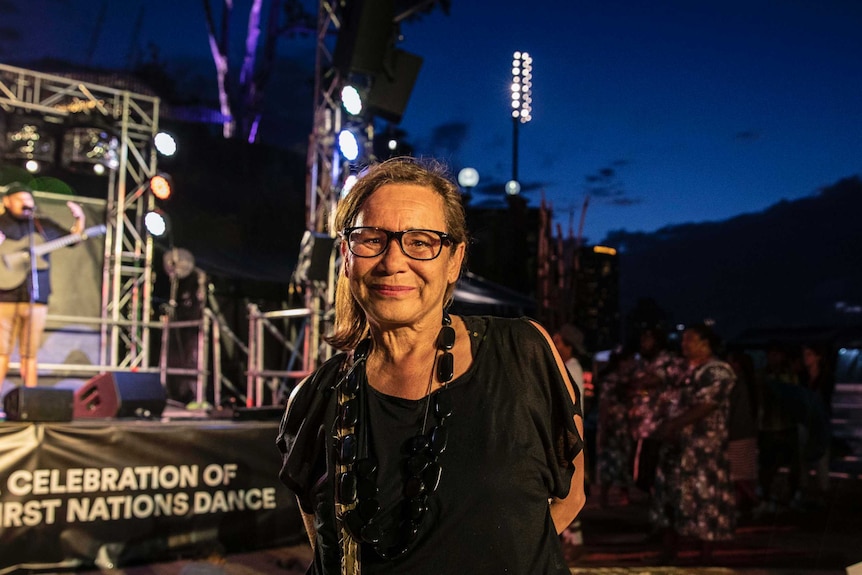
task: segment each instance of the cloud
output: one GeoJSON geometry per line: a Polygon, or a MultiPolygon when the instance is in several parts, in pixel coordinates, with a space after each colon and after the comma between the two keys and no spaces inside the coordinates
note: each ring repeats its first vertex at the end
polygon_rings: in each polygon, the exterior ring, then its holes
{"type": "Polygon", "coordinates": [[[585,176],[585,193],[610,205],[623,207],[642,203],[643,199],[630,196],[626,191],[623,183],[618,176],[618,169],[630,165],[630,161],[626,159],[618,159],[613,161],[608,165],[600,168],[594,172],[585,176]]]}
{"type": "Polygon", "coordinates": [[[469,133],[469,125],[465,122],[451,122],[436,126],[433,130],[430,139],[430,148],[434,155],[440,156],[451,157],[457,156],[461,148],[469,133]]]}

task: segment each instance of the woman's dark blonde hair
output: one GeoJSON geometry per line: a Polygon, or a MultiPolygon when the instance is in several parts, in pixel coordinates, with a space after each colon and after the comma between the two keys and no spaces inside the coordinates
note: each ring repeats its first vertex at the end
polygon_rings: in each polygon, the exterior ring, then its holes
{"type": "MultiPolygon", "coordinates": [[[[438,193],[442,199],[446,227],[445,231],[453,241],[449,252],[454,252],[458,244],[467,243],[468,239],[465,214],[459,189],[452,179],[448,169],[440,162],[433,160],[398,157],[372,166],[357,181],[346,197],[339,202],[336,210],[334,228],[338,233],[354,225],[359,212],[369,197],[382,186],[390,184],[406,184],[426,187],[438,193]]],[[[364,312],[351,293],[348,278],[339,272],[335,296],[335,324],[332,334],[325,338],[328,343],[338,350],[353,349],[366,334],[368,327],[364,312]]],[[[455,283],[447,287],[445,298],[445,307],[449,305],[453,299],[455,283]]]]}

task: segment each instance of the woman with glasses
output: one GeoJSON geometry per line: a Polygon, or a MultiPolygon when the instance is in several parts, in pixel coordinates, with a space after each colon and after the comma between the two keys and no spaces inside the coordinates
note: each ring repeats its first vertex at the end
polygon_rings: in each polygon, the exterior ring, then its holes
{"type": "Polygon", "coordinates": [[[569,574],[558,536],[575,518],[584,504],[581,402],[547,332],[532,320],[449,315],[447,311],[464,262],[468,237],[459,190],[440,165],[398,157],[370,168],[338,206],[335,221],[340,237],[342,262],[336,290],[334,331],[326,340],[341,352],[321,366],[292,392],[277,441],[284,456],[281,478],[297,497],[315,556],[308,573],[402,573],[421,574],[462,573],[569,574]]]}

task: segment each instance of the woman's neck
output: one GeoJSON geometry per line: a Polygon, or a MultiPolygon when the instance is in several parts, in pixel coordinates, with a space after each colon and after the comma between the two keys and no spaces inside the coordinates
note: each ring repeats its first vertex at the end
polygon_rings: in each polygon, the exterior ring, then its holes
{"type": "Polygon", "coordinates": [[[439,333],[442,326],[438,324],[432,329],[414,330],[382,331],[372,334],[373,345],[367,361],[367,378],[370,385],[380,392],[407,399],[418,399],[425,396],[428,391],[429,378],[433,377],[432,390],[438,387],[435,374],[436,359],[439,353],[438,346],[439,333]]]}

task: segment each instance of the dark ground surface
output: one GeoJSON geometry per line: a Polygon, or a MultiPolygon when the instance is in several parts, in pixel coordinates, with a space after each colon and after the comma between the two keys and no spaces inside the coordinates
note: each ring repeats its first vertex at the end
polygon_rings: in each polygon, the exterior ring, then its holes
{"type": "MultiPolygon", "coordinates": [[[[627,504],[612,494],[609,505],[603,508],[598,505],[598,497],[592,496],[581,516],[584,544],[580,546],[564,543],[573,574],[691,575],[766,575],[773,574],[792,575],[862,574],[862,476],[857,470],[833,472],[831,492],[820,500],[808,498],[792,506],[780,506],[740,521],[734,541],[718,544],[710,564],[704,565],[694,544],[684,544],[677,559],[668,565],[660,558],[661,544],[648,537],[647,499],[637,491],[627,504]]],[[[183,558],[176,561],[126,567],[118,570],[78,571],[82,574],[117,573],[132,575],[254,575],[265,574],[296,575],[304,573],[310,557],[310,550],[306,544],[227,555],[215,553],[209,557],[183,558]]],[[[571,533],[564,538],[571,541],[571,533]]]]}

